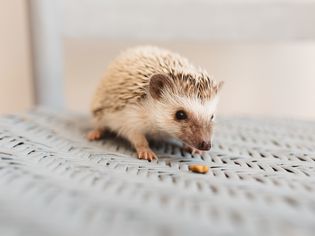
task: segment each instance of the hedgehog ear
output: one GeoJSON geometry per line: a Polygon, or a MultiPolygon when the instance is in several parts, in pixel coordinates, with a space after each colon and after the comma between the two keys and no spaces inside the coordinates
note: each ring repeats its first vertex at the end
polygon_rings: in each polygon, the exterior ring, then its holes
{"type": "Polygon", "coordinates": [[[162,95],[163,90],[167,87],[169,87],[169,89],[172,85],[171,78],[168,76],[164,74],[154,74],[150,79],[149,87],[149,91],[151,95],[154,99],[160,99],[162,95]]]}
{"type": "Polygon", "coordinates": [[[214,86],[214,90],[216,94],[221,90],[224,84],[224,81],[220,81],[219,83],[214,86]]]}

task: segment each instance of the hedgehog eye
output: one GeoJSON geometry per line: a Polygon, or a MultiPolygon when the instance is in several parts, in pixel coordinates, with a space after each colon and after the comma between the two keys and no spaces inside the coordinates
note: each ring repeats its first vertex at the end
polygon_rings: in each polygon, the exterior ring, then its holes
{"type": "Polygon", "coordinates": [[[188,118],[186,112],[182,110],[180,110],[176,112],[175,116],[177,120],[186,120],[188,118]]]}
{"type": "Polygon", "coordinates": [[[211,119],[212,122],[214,120],[215,116],[213,113],[210,119],[211,119]]]}

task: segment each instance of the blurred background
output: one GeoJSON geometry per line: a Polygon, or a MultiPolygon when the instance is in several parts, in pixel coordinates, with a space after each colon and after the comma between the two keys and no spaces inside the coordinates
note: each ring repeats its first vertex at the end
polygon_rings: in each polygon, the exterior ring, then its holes
{"type": "Polygon", "coordinates": [[[49,106],[88,113],[91,97],[108,63],[125,48],[141,44],[153,44],[173,50],[187,57],[195,64],[203,67],[218,80],[226,81],[221,97],[219,112],[226,115],[252,115],[306,119],[315,119],[315,0],[174,0],[136,0],[130,1],[114,0],[11,0],[0,2],[0,114],[23,111],[37,105],[49,106]]]}

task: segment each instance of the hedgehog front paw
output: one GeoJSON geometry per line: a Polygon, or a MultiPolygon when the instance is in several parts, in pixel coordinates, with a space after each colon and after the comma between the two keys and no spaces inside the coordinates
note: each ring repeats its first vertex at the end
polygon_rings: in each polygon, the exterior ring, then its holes
{"type": "Polygon", "coordinates": [[[192,154],[197,154],[201,155],[205,152],[201,150],[199,150],[188,145],[184,144],[183,149],[185,149],[183,150],[192,154]]]}
{"type": "Polygon", "coordinates": [[[102,131],[101,131],[97,129],[89,131],[87,135],[87,139],[90,141],[95,141],[101,139],[102,135],[102,131]]]}
{"type": "Polygon", "coordinates": [[[137,151],[138,159],[141,159],[151,161],[158,158],[157,157],[156,155],[151,149],[147,148],[141,148],[137,149],[137,151]]]}

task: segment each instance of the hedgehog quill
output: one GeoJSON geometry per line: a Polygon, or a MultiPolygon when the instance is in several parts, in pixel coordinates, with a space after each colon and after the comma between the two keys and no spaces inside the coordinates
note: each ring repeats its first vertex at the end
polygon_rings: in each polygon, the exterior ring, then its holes
{"type": "Polygon", "coordinates": [[[149,46],[143,46],[129,49],[119,55],[108,67],[98,87],[92,102],[92,112],[94,123],[94,129],[89,132],[87,136],[89,140],[96,140],[101,138],[104,132],[111,131],[128,140],[136,150],[138,158],[148,160],[157,159],[157,155],[152,151],[147,140],[148,137],[159,139],[174,138],[182,141],[185,149],[194,153],[199,153],[210,150],[215,113],[218,101],[218,94],[224,82],[217,82],[203,70],[194,66],[185,58],[177,54],[161,48],[149,46]]]}

